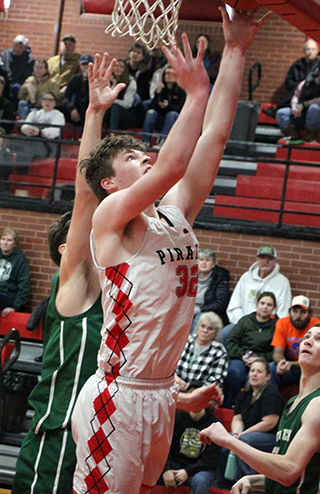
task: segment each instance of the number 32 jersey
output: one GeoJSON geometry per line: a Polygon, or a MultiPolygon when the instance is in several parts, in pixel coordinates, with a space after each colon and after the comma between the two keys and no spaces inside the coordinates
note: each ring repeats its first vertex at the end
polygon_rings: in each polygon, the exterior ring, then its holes
{"type": "Polygon", "coordinates": [[[161,379],[171,376],[174,372],[189,335],[193,316],[198,276],[198,249],[197,240],[190,225],[177,207],[171,206],[158,207],[159,216],[165,220],[149,217],[147,231],[142,245],[138,253],[125,262],[115,266],[104,268],[97,266],[100,272],[100,279],[104,317],[101,346],[98,355],[98,366],[104,371],[111,374],[143,379],[161,379]]]}

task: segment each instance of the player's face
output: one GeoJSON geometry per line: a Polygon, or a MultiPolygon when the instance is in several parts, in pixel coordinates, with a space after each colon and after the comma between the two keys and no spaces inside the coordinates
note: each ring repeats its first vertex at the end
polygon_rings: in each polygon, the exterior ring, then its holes
{"type": "Polygon", "coordinates": [[[269,319],[274,309],[274,302],[272,298],[268,296],[265,296],[260,299],[257,305],[257,315],[261,318],[265,320],[269,319]]]}
{"type": "Polygon", "coordinates": [[[204,319],[199,323],[197,331],[198,337],[198,341],[199,345],[203,346],[208,345],[212,342],[215,337],[217,333],[217,328],[213,327],[208,319],[204,319]]]}
{"type": "Polygon", "coordinates": [[[259,270],[259,275],[262,279],[266,277],[272,272],[274,268],[276,263],[276,259],[267,255],[261,255],[263,256],[258,256],[257,259],[259,270]]]}
{"type": "Polygon", "coordinates": [[[15,246],[15,240],[13,235],[9,234],[6,234],[2,236],[0,240],[0,244],[1,250],[4,255],[8,255],[9,254],[14,250],[15,246]]]}
{"type": "Polygon", "coordinates": [[[299,347],[299,362],[302,367],[305,364],[312,365],[320,370],[320,327],[314,326],[307,331],[299,347]]]}
{"type": "Polygon", "coordinates": [[[152,168],[150,161],[151,158],[141,151],[133,149],[129,151],[125,150],[119,153],[116,157],[113,162],[113,166],[115,173],[114,181],[117,186],[118,190],[124,189],[130,187],[134,183],[152,168]]]}
{"type": "Polygon", "coordinates": [[[267,373],[265,366],[262,362],[253,362],[250,367],[249,374],[249,382],[252,388],[255,389],[259,389],[266,384],[270,377],[267,373]]]}

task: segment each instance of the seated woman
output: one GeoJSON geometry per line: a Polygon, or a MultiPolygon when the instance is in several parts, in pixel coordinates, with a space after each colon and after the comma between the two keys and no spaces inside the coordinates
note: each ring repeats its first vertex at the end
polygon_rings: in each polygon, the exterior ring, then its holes
{"type": "Polygon", "coordinates": [[[33,75],[27,78],[26,80],[20,88],[18,95],[19,100],[18,107],[19,120],[25,120],[31,108],[32,109],[41,109],[41,99],[44,93],[49,91],[53,93],[58,101],[60,97],[60,89],[59,84],[52,80],[50,78],[47,61],[40,58],[35,61],[33,75]]]}
{"type": "Polygon", "coordinates": [[[4,317],[13,311],[22,311],[29,300],[31,292],[30,287],[30,279],[29,266],[26,258],[21,249],[17,246],[18,242],[18,235],[15,229],[7,227],[3,229],[0,239],[0,309],[2,317],[4,317]]]}
{"type": "Polygon", "coordinates": [[[150,108],[147,112],[143,126],[143,133],[142,140],[150,146],[151,137],[145,134],[150,134],[155,130],[160,131],[162,136],[158,142],[159,148],[163,143],[166,136],[177,119],[185,101],[186,97],[185,91],[178,86],[170,72],[170,66],[164,72],[161,81],[158,86],[154,97],[151,103],[150,108]]]}
{"type": "MultiPolygon", "coordinates": [[[[270,382],[270,368],[268,363],[264,357],[259,357],[254,360],[250,366],[248,382],[243,391],[241,391],[236,401],[233,420],[231,426],[231,433],[242,441],[262,451],[271,452],[275,444],[276,438],[277,427],[284,405],[283,399],[280,393],[270,382]]],[[[245,475],[257,473],[250,467],[237,457],[237,464],[235,480],[226,479],[224,476],[229,452],[228,448],[222,448],[219,464],[217,470],[217,481],[219,488],[230,489],[234,482],[245,475]]]]}
{"type": "Polygon", "coordinates": [[[276,300],[273,292],[262,292],[257,299],[257,308],[255,312],[242,317],[229,333],[226,346],[229,360],[229,365],[228,374],[225,380],[224,387],[224,392],[225,398],[223,407],[228,408],[232,408],[239,393],[247,378],[251,363],[258,356],[264,356],[268,362],[272,362],[273,350],[271,343],[275,329],[276,322],[278,318],[272,314],[276,306],[276,300]]]}
{"type": "Polygon", "coordinates": [[[190,335],[185,348],[176,369],[176,381],[179,387],[180,391],[185,391],[192,381],[200,381],[206,385],[217,382],[221,388],[227,372],[228,365],[226,348],[220,342],[216,341],[219,336],[219,332],[222,327],[222,322],[219,316],[213,312],[204,312],[200,317],[195,328],[194,332],[190,335]]]}
{"type": "Polygon", "coordinates": [[[24,168],[23,173],[27,173],[29,164],[37,158],[45,158],[56,155],[56,145],[49,141],[60,137],[60,126],[65,126],[65,118],[63,114],[55,108],[57,99],[53,92],[45,92],[41,99],[41,110],[31,112],[27,115],[26,124],[22,125],[21,130],[22,134],[29,137],[41,137],[46,139],[31,141],[33,140],[23,141],[23,147],[22,152],[18,153],[18,164],[20,174],[24,168]]]}
{"type": "Polygon", "coordinates": [[[134,126],[136,121],[135,116],[132,110],[137,92],[137,83],[133,76],[130,75],[128,68],[123,59],[118,59],[113,72],[113,77],[111,80],[111,87],[114,87],[116,84],[121,82],[126,84],[126,86],[119,94],[117,98],[111,106],[106,112],[104,116],[104,124],[108,126],[111,131],[122,129],[127,129],[134,126]]]}

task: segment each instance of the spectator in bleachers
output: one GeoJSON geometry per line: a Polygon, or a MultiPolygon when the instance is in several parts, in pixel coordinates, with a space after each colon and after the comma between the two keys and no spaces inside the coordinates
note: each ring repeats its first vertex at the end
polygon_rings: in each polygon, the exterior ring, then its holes
{"type": "Polygon", "coordinates": [[[30,163],[37,158],[46,158],[56,155],[57,145],[52,141],[60,136],[61,127],[52,127],[49,125],[65,126],[65,117],[59,110],[55,109],[56,101],[56,95],[52,92],[45,92],[41,99],[41,110],[32,111],[27,115],[26,122],[21,128],[21,133],[29,137],[41,137],[46,139],[31,141],[33,140],[24,141],[22,150],[18,155],[18,165],[20,168],[20,172],[27,173],[30,163]],[[40,125],[33,125],[35,124],[42,124],[40,125]]]}
{"type": "Polygon", "coordinates": [[[150,83],[152,76],[152,72],[151,68],[148,64],[145,47],[139,43],[134,43],[129,50],[128,57],[125,62],[129,70],[129,74],[135,78],[137,85],[137,92],[134,104],[134,111],[138,127],[143,127],[145,115],[145,109],[142,102],[150,99],[149,91],[150,87],[150,83]]]}
{"type": "Polygon", "coordinates": [[[60,54],[56,55],[52,57],[48,60],[48,65],[50,76],[53,80],[59,84],[61,94],[64,94],[68,83],[72,76],[80,73],[79,61],[80,59],[80,54],[75,52],[76,46],[76,39],[72,34],[68,34],[64,36],[60,45],[60,54]]]}
{"type": "Polygon", "coordinates": [[[276,322],[279,317],[272,315],[276,308],[276,301],[274,293],[265,291],[258,296],[256,310],[250,314],[242,317],[234,326],[229,333],[226,346],[229,362],[228,373],[224,383],[224,408],[232,408],[238,395],[248,376],[250,366],[255,358],[259,357],[263,357],[270,363],[273,357],[273,348],[271,344],[275,330],[276,322]]]}
{"type": "Polygon", "coordinates": [[[216,381],[222,389],[224,379],[227,374],[228,365],[226,348],[218,341],[219,334],[222,324],[220,317],[213,312],[203,312],[197,323],[194,333],[190,335],[180,360],[177,365],[176,372],[176,380],[181,391],[185,391],[190,383],[195,380],[202,381],[206,386],[216,381]]]}
{"type": "Polygon", "coordinates": [[[301,376],[300,366],[298,361],[299,351],[299,347],[302,340],[307,331],[312,327],[320,323],[320,319],[313,316],[310,300],[302,294],[293,298],[289,312],[289,315],[278,320],[272,342],[274,348],[273,357],[273,361],[271,364],[272,382],[277,387],[282,386],[287,387],[291,385],[298,384],[301,376]]]}
{"type": "Polygon", "coordinates": [[[10,83],[7,70],[4,67],[3,61],[2,60],[0,56],[0,76],[4,77],[5,83],[3,91],[3,94],[6,98],[10,100],[11,98],[10,83]]]}
{"type": "Polygon", "coordinates": [[[94,59],[92,55],[88,54],[83,54],[80,58],[79,63],[81,72],[71,77],[70,81],[69,81],[61,103],[58,105],[58,109],[63,112],[67,121],[71,123],[83,126],[86,112],[89,102],[88,66],[89,63],[93,63],[94,59]]]}
{"type": "Polygon", "coordinates": [[[18,108],[19,119],[24,121],[31,109],[41,109],[41,99],[44,93],[49,91],[54,93],[58,101],[60,97],[60,88],[58,84],[51,79],[48,70],[48,64],[46,60],[40,58],[35,61],[33,73],[24,83],[21,87],[18,94],[19,101],[18,108]]]}
{"type": "Polygon", "coordinates": [[[9,123],[1,122],[1,120],[9,120],[14,121],[15,119],[14,105],[12,101],[8,100],[3,94],[4,89],[5,85],[5,81],[4,77],[0,75],[0,124],[7,134],[11,133],[14,123],[9,123]]]}
{"type": "Polygon", "coordinates": [[[277,121],[282,133],[290,139],[300,139],[298,131],[300,129],[305,129],[307,134],[307,142],[313,142],[315,140],[320,128],[320,77],[319,68],[315,71],[308,75],[306,79],[299,84],[291,100],[291,106],[279,109],[276,114],[277,121]]]}
{"type": "Polygon", "coordinates": [[[146,114],[143,126],[143,141],[150,145],[151,141],[151,137],[144,134],[151,133],[155,130],[161,131],[161,136],[158,142],[160,148],[174,123],[177,119],[184,104],[186,97],[185,91],[178,86],[173,77],[170,71],[170,67],[167,67],[163,74],[162,79],[157,88],[149,109],[146,114]]]}
{"type": "Polygon", "coordinates": [[[205,248],[199,250],[199,262],[198,285],[192,328],[192,332],[201,314],[202,313],[212,311],[219,315],[224,326],[229,322],[226,314],[226,310],[230,298],[229,277],[229,271],[217,265],[215,252],[209,248],[205,248]]]}
{"type": "Polygon", "coordinates": [[[4,128],[0,127],[0,192],[3,193],[9,191],[9,185],[8,181],[12,166],[13,162],[12,154],[9,148],[5,138],[6,132],[4,128]]]}
{"type": "Polygon", "coordinates": [[[277,106],[263,109],[263,112],[272,118],[276,118],[276,112],[281,108],[290,107],[290,103],[295,91],[298,87],[299,83],[306,79],[309,74],[320,68],[320,61],[318,57],[319,49],[317,42],[309,38],[304,44],[303,47],[304,56],[293,63],[290,67],[286,76],[284,83],[287,90],[288,91],[285,97],[277,106]]]}
{"type": "MultiPolygon", "coordinates": [[[[237,398],[234,411],[234,415],[231,426],[231,434],[236,437],[241,441],[259,450],[271,453],[276,441],[276,435],[278,423],[283,410],[284,402],[282,397],[278,390],[270,383],[270,368],[268,363],[264,357],[259,357],[254,360],[250,366],[248,382],[237,398]]],[[[235,476],[232,481],[225,477],[225,473],[229,451],[227,448],[222,448],[219,464],[217,470],[217,479],[218,487],[229,490],[235,481],[245,475],[249,475],[256,472],[250,466],[240,459],[236,458],[237,463],[235,476]]]]}
{"type": "Polygon", "coordinates": [[[18,93],[21,86],[28,77],[32,75],[35,59],[31,53],[32,49],[28,44],[29,40],[23,35],[19,35],[14,38],[12,49],[6,50],[1,53],[1,58],[5,69],[8,75],[11,87],[11,94],[14,102],[18,105],[18,93]]]}
{"type": "Polygon", "coordinates": [[[240,318],[255,311],[258,295],[264,291],[268,291],[273,292],[277,301],[277,313],[278,317],[283,317],[287,315],[291,302],[291,290],[289,281],[284,275],[280,273],[280,266],[277,262],[277,253],[275,248],[270,246],[263,246],[258,249],[257,256],[257,261],[242,275],[233,292],[227,310],[227,315],[231,324],[222,329],[221,336],[221,341],[225,344],[229,332],[234,324],[238,322],[240,318]]]}
{"type": "Polygon", "coordinates": [[[213,85],[217,77],[220,65],[221,59],[221,53],[213,48],[212,40],[209,35],[205,34],[199,34],[196,39],[195,43],[192,49],[193,55],[196,58],[200,41],[203,40],[205,44],[205,49],[203,61],[209,76],[211,88],[213,85]]]}
{"type": "Polygon", "coordinates": [[[30,297],[31,292],[30,285],[30,277],[29,266],[26,258],[22,251],[18,246],[18,235],[15,229],[8,227],[3,229],[0,240],[0,309],[2,317],[4,317],[13,311],[23,311],[30,297]]]}
{"type": "MultiPolygon", "coordinates": [[[[219,420],[213,414],[211,408],[204,408],[195,412],[188,412],[181,410],[176,411],[174,429],[170,450],[163,472],[156,485],[164,485],[173,490],[177,489],[181,485],[187,485],[191,486],[191,494],[209,494],[211,485],[214,478],[214,471],[219,463],[221,448],[213,443],[209,445],[203,445],[199,439],[199,432],[204,428],[219,420]]],[[[188,388],[188,393],[202,386],[202,381],[192,381],[188,388]]]]}
{"type": "Polygon", "coordinates": [[[115,87],[117,83],[125,83],[126,87],[120,92],[117,98],[111,106],[106,112],[103,120],[105,125],[109,127],[111,131],[122,129],[127,129],[134,126],[136,119],[133,109],[135,99],[137,92],[137,84],[135,78],[129,74],[128,67],[123,59],[118,59],[113,71],[113,74],[110,83],[111,88],[115,87]]]}

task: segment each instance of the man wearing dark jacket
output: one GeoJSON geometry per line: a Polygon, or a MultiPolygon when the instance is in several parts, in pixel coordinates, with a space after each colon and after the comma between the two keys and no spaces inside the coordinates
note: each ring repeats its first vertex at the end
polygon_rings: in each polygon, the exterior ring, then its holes
{"type": "Polygon", "coordinates": [[[226,314],[226,310],[230,298],[229,277],[229,271],[215,264],[216,260],[215,252],[209,248],[200,249],[199,256],[199,270],[198,285],[192,330],[193,330],[202,312],[214,312],[220,316],[224,325],[228,324],[228,319],[226,314]]]}
{"type": "Polygon", "coordinates": [[[21,86],[27,78],[32,75],[35,59],[31,52],[31,47],[28,46],[28,39],[23,35],[17,35],[13,41],[13,48],[2,52],[1,57],[3,63],[3,67],[6,71],[10,80],[12,97],[14,101],[18,101],[18,92],[21,86]]]}
{"type": "MultiPolygon", "coordinates": [[[[199,439],[199,432],[213,423],[218,421],[209,407],[196,412],[187,412],[180,410],[176,411],[174,430],[170,451],[161,477],[157,483],[175,489],[182,484],[191,485],[191,494],[209,494],[210,485],[214,477],[213,472],[216,468],[219,461],[221,448],[217,446],[213,443],[208,446],[201,443],[199,439]]],[[[188,389],[188,393],[202,386],[201,381],[192,381],[188,389]]]]}

